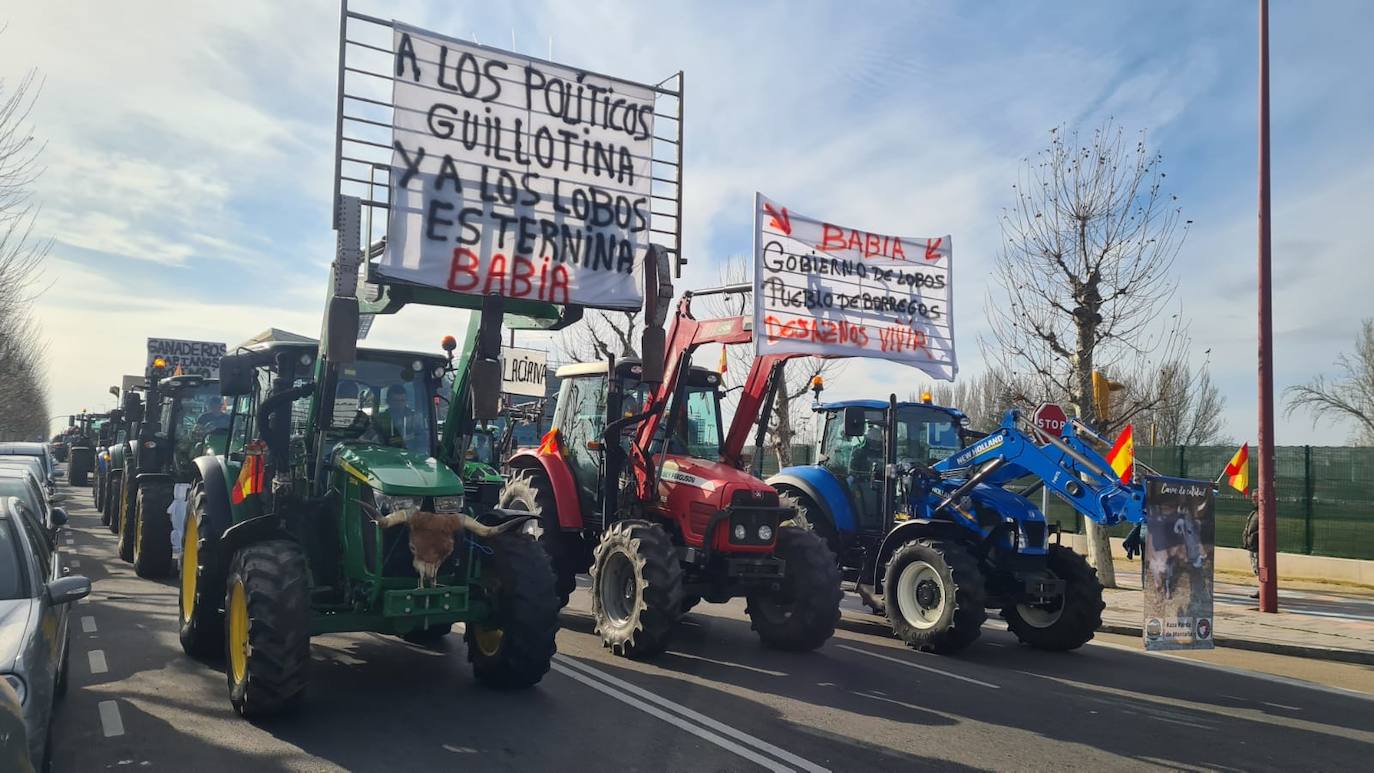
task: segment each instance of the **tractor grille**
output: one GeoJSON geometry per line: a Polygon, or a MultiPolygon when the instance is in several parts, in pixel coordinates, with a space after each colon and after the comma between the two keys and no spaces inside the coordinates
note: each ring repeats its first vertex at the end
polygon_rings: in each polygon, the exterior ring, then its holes
{"type": "Polygon", "coordinates": [[[777,507],[779,503],[778,493],[770,489],[758,489],[756,490],[742,490],[734,492],[731,499],[731,504],[735,506],[750,507],[777,507]]]}

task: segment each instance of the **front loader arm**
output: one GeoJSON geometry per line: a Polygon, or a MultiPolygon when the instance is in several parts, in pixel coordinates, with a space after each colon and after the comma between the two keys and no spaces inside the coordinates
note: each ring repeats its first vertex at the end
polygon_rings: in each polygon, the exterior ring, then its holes
{"type": "Polygon", "coordinates": [[[1105,459],[1077,436],[1072,421],[1065,429],[1063,438],[1048,437],[1045,445],[1036,444],[1033,435],[1023,430],[1019,412],[1013,409],[1008,411],[997,431],[937,464],[935,470],[955,480],[978,476],[981,483],[1002,487],[1017,479],[1033,476],[1085,517],[1099,524],[1110,526],[1125,521],[1140,523],[1144,518],[1144,489],[1140,484],[1125,484],[1118,479],[1105,459]]]}

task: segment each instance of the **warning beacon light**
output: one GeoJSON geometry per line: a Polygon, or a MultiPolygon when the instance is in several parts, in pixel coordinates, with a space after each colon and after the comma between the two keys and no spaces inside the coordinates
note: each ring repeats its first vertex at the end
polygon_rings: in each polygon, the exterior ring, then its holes
{"type": "Polygon", "coordinates": [[[933,400],[931,392],[928,390],[923,390],[920,396],[920,399],[923,404],[931,404],[933,400]]]}
{"type": "Polygon", "coordinates": [[[161,369],[165,369],[167,365],[165,358],[159,356],[154,358],[152,365],[153,368],[161,369]]]}
{"type": "Polygon", "coordinates": [[[822,376],[816,373],[811,380],[811,389],[815,395],[815,399],[819,400],[821,392],[824,387],[824,380],[822,376]]]}

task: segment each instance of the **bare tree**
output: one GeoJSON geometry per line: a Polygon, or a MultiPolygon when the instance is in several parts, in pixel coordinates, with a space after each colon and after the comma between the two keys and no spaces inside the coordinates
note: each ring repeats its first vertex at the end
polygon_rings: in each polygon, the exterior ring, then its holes
{"type": "MultiPolygon", "coordinates": [[[[1126,394],[1112,416],[1097,416],[1092,393],[1092,371],[1147,373],[1159,363],[1174,361],[1187,342],[1179,313],[1167,316],[1177,286],[1171,268],[1191,221],[1183,221],[1175,197],[1163,193],[1162,157],[1148,148],[1142,131],[1134,142],[1109,120],[1082,142],[1077,132],[1050,131],[1050,146],[1024,162],[1015,190],[1016,204],[1001,217],[1003,240],[986,306],[992,326],[992,337],[979,341],[993,369],[1048,394],[1066,395],[1082,417],[1106,432],[1158,401],[1158,396],[1135,390],[1126,394]]],[[[1106,587],[1116,586],[1106,531],[1088,522],[1088,556],[1106,587]]],[[[1125,378],[1126,382],[1143,383],[1142,378],[1125,378]]]]}
{"type": "Polygon", "coordinates": [[[1288,417],[1300,410],[1310,411],[1315,422],[1325,419],[1332,422],[1353,424],[1355,442],[1361,445],[1374,445],[1374,319],[1364,319],[1356,339],[1354,354],[1340,354],[1335,363],[1339,375],[1329,380],[1324,374],[1307,383],[1290,387],[1286,390],[1287,400],[1285,413],[1288,417]]]}
{"type": "Polygon", "coordinates": [[[643,325],[643,316],[641,311],[589,311],[581,323],[571,326],[561,334],[558,346],[564,358],[571,362],[585,362],[597,360],[604,360],[613,355],[617,358],[638,357],[643,325]]]}
{"type": "Polygon", "coordinates": [[[1180,359],[1165,365],[1141,388],[1142,392],[1154,394],[1159,398],[1154,405],[1140,412],[1134,420],[1137,428],[1136,439],[1139,444],[1172,446],[1177,445],[1194,446],[1219,444],[1224,441],[1221,414],[1225,407],[1225,399],[1211,379],[1209,367],[1205,365],[1195,374],[1188,363],[1180,359]]]}
{"type": "Polygon", "coordinates": [[[39,90],[35,71],[28,71],[12,89],[7,81],[0,78],[0,440],[42,438],[47,434],[48,403],[41,336],[29,310],[40,289],[41,268],[51,242],[35,238],[33,232],[38,210],[32,187],[42,170],[38,163],[41,145],[34,136],[28,119],[39,90]]]}
{"type": "MultiPolygon", "coordinates": [[[[992,372],[986,371],[977,376],[963,378],[954,383],[937,383],[930,387],[933,402],[938,405],[957,408],[969,418],[969,427],[980,432],[992,432],[999,426],[1007,410],[1014,407],[1026,408],[1031,400],[1025,397],[1031,390],[1008,379],[1000,379],[992,372]]],[[[919,394],[913,394],[910,399],[914,401],[918,399],[919,394]]]]}

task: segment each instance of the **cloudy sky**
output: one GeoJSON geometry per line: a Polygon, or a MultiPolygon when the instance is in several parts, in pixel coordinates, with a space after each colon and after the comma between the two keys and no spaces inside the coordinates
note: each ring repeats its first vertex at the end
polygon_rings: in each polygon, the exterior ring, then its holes
{"type": "MultiPolygon", "coordinates": [[[[958,346],[963,374],[977,373],[986,284],[1019,160],[1043,146],[1053,125],[1093,127],[1110,115],[1129,130],[1147,129],[1192,227],[1176,264],[1196,363],[1206,351],[1227,401],[1227,432],[1253,441],[1255,420],[1255,194],[1256,14],[1253,2],[705,2],[355,2],[352,8],[447,33],[641,81],[687,72],[685,252],[692,263],[680,286],[715,284],[724,260],[749,251],[752,196],[756,189],[809,214],[886,233],[954,236],[958,346]]],[[[332,2],[9,2],[0,7],[0,76],[12,83],[31,67],[45,80],[32,123],[45,142],[40,229],[54,240],[38,314],[48,338],[55,411],[108,405],[103,387],[138,368],[147,335],[237,342],[270,325],[313,334],[318,330],[333,239],[330,217],[338,6],[332,2]]],[[[1307,379],[1350,347],[1360,316],[1373,314],[1374,274],[1361,257],[1374,177],[1373,5],[1354,1],[1313,3],[1273,2],[1275,332],[1278,388],[1307,379]]],[[[451,313],[409,310],[377,324],[372,342],[429,349],[455,325],[451,313]]],[[[831,385],[836,396],[912,391],[914,370],[867,363],[831,385]]],[[[1342,443],[1349,430],[1280,419],[1279,443],[1342,443]]]]}

